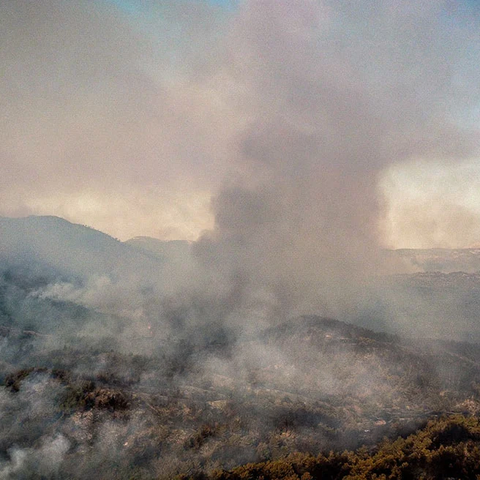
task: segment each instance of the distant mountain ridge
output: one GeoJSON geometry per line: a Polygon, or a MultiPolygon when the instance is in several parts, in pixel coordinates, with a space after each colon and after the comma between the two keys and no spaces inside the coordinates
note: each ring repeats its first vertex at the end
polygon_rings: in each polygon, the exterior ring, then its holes
{"type": "Polygon", "coordinates": [[[146,252],[151,253],[161,258],[180,259],[178,258],[189,256],[191,252],[191,242],[184,240],[174,240],[166,241],[151,237],[143,236],[138,236],[123,242],[126,244],[146,252]]]}
{"type": "MultiPolygon", "coordinates": [[[[0,258],[18,258],[22,256],[35,260],[48,262],[61,269],[72,262],[76,264],[75,270],[83,270],[81,263],[93,263],[94,271],[110,271],[115,270],[114,264],[123,257],[129,256],[144,261],[148,258],[154,261],[167,259],[176,262],[183,261],[191,255],[192,242],[184,240],[166,241],[151,237],[139,236],[123,242],[107,234],[86,225],[76,224],[55,216],[32,216],[17,218],[0,216],[0,258]]],[[[402,260],[408,267],[427,272],[440,272],[444,273],[459,272],[473,273],[480,272],[480,248],[469,248],[451,249],[445,248],[388,250],[389,254],[402,260]]]]}
{"type": "Polygon", "coordinates": [[[459,271],[470,273],[480,272],[480,248],[460,248],[462,249],[435,248],[431,249],[399,249],[391,251],[392,254],[409,263],[411,267],[416,267],[427,272],[438,271],[444,273],[449,273],[459,271]]]}
{"type": "Polygon", "coordinates": [[[64,219],[53,216],[30,216],[21,218],[0,217],[0,262],[16,265],[27,263],[31,265],[42,265],[52,269],[63,275],[70,276],[78,276],[83,278],[96,274],[121,275],[123,271],[130,268],[151,270],[153,262],[159,268],[162,263],[159,259],[152,259],[143,252],[104,233],[87,226],[72,223],[64,219]]]}

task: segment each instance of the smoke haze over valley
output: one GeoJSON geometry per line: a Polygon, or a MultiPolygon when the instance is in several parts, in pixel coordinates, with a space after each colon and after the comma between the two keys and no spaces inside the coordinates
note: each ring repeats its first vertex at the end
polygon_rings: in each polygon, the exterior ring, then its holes
{"type": "Polygon", "coordinates": [[[476,250],[385,251],[385,259],[413,272],[370,277],[354,291],[355,307],[341,318],[357,325],[315,315],[294,315],[288,295],[281,304],[244,277],[230,278],[205,262],[203,247],[187,242],[164,242],[142,236],[123,243],[99,231],[55,217],[4,218],[0,218],[0,291],[1,413],[5,428],[0,438],[0,478],[113,478],[168,478],[195,475],[254,461],[277,459],[296,451],[315,453],[375,444],[382,437],[408,434],[443,412],[475,415],[479,410],[480,355],[478,319],[480,280],[479,274],[450,271],[456,259],[472,272],[476,267],[476,250]]]}
{"type": "Polygon", "coordinates": [[[0,413],[0,478],[231,478],[218,471],[251,462],[276,460],[295,452],[314,454],[366,446],[372,453],[381,437],[405,436],[444,414],[476,417],[480,409],[480,199],[479,195],[480,13],[477,3],[469,1],[191,0],[14,0],[0,3],[0,413]]]}

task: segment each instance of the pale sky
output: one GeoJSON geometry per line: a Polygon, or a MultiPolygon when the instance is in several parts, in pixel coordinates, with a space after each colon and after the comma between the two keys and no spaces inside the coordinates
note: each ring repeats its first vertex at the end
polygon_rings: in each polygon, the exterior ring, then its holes
{"type": "Polygon", "coordinates": [[[285,0],[204,1],[184,0],[12,0],[0,3],[0,216],[57,215],[77,223],[87,224],[123,240],[140,235],[169,239],[196,239],[203,231],[214,228],[214,216],[221,217],[217,201],[232,184],[284,192],[286,219],[319,205],[305,217],[309,222],[321,215],[325,223],[337,206],[348,225],[354,217],[377,221],[383,244],[394,247],[463,246],[480,243],[480,90],[480,5],[470,1],[387,0],[383,1],[285,0]]]}

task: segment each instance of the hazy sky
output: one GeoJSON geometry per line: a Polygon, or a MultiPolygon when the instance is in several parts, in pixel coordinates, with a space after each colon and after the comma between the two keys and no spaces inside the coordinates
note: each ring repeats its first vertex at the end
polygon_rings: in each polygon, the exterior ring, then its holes
{"type": "Polygon", "coordinates": [[[355,230],[364,218],[369,229],[376,223],[386,244],[396,246],[466,246],[480,242],[480,160],[478,127],[480,120],[480,5],[466,0],[345,1],[339,0],[209,0],[8,0],[0,3],[0,215],[13,216],[36,214],[58,215],[78,223],[85,223],[124,240],[140,234],[168,239],[179,238],[196,239],[203,230],[228,226],[227,214],[238,221],[245,213],[228,193],[240,187],[266,198],[262,205],[276,205],[283,199],[289,220],[300,216],[314,225],[316,216],[335,216],[337,203],[343,219],[355,230]]]}

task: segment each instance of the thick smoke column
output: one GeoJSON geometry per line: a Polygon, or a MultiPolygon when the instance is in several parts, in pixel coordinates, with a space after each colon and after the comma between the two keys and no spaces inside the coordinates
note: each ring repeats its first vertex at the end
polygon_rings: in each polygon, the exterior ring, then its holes
{"type": "Polygon", "coordinates": [[[463,91],[461,96],[453,83],[459,76],[462,42],[468,43],[468,25],[460,25],[453,36],[448,2],[333,2],[254,0],[242,5],[231,32],[225,67],[242,87],[242,103],[248,122],[238,136],[228,181],[214,200],[215,228],[197,243],[197,253],[238,285],[238,278],[248,279],[252,295],[284,313],[300,308],[341,315],[348,306],[347,298],[365,276],[383,272],[385,267],[379,255],[380,244],[378,224],[381,207],[377,189],[378,176],[386,166],[419,156],[423,158],[461,158],[473,152],[472,136],[453,123],[453,115],[469,105],[463,91]]]}

